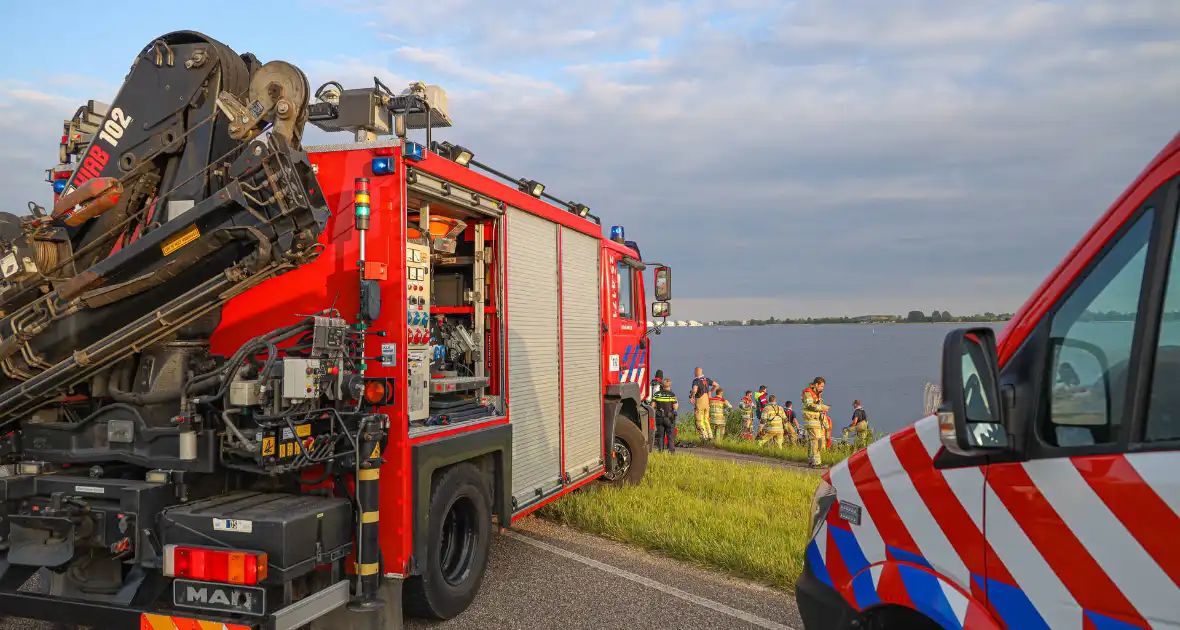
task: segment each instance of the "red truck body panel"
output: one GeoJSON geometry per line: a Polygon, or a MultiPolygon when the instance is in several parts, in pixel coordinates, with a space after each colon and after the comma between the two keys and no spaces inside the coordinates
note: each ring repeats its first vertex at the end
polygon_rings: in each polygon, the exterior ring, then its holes
{"type": "MultiPolygon", "coordinates": [[[[602,237],[602,227],[428,151],[424,160],[408,161],[396,154],[399,148],[358,148],[342,145],[336,150],[320,148],[311,153],[318,180],[334,212],[320,241],[324,251],[316,261],[266,282],[233,299],[223,309],[221,322],[212,340],[213,352],[228,354],[254,336],[290,323],[295,313],[310,314],[334,305],[346,319],[355,319],[358,301],[358,272],[356,264],[360,256],[360,234],[355,230],[352,208],[356,178],[369,178],[371,221],[366,237],[366,261],[388,264],[386,278],[379,281],[382,297],[382,311],[370,329],[387,333],[385,337],[366,338],[365,356],[379,356],[381,344],[395,343],[399,349],[407,347],[406,302],[406,167],[432,174],[558,224],[599,239],[603,286],[601,312],[608,331],[603,340],[603,387],[626,382],[642,383],[651,353],[646,343],[640,343],[646,333],[645,299],[642,273],[624,265],[633,287],[629,318],[619,316],[617,269],[624,254],[638,260],[638,251],[602,237]],[[391,175],[375,175],[370,164],[375,157],[391,157],[395,165],[391,175]],[[626,367],[611,371],[611,354],[626,356],[626,367]]],[[[507,417],[461,424],[449,429],[411,438],[408,431],[406,360],[391,368],[370,362],[366,375],[395,378],[395,404],[380,411],[389,415],[392,427],[381,475],[382,516],[380,538],[387,571],[408,574],[413,545],[412,482],[412,446],[512,421],[510,401],[507,417]]],[[[577,483],[515,515],[521,517],[588,482],[594,478],[577,483]]],[[[491,394],[506,392],[511,376],[505,368],[506,383],[497,382],[498,370],[489,370],[491,394]]],[[[514,297],[506,275],[491,274],[493,284],[504,278],[504,311],[514,297]]],[[[508,353],[507,334],[502,350],[493,335],[489,340],[488,357],[508,353]]],[[[512,325],[505,314],[488,307],[488,318],[503,318],[506,329],[512,325]]],[[[474,232],[469,224],[466,234],[469,239],[474,232]]],[[[431,312],[448,313],[445,306],[431,312]]],[[[574,384],[562,382],[563,391],[574,384]]]]}

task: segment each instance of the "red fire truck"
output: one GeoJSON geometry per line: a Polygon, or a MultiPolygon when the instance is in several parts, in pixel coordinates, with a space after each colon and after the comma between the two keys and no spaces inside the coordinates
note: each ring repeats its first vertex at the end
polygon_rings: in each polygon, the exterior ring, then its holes
{"type": "MultiPolygon", "coordinates": [[[[464,611],[481,585],[493,531],[588,483],[639,483],[645,471],[652,424],[644,378],[650,356],[642,255],[618,225],[607,235],[586,205],[558,200],[536,181],[506,177],[460,146],[430,141],[432,130],[451,125],[443,90],[417,83],[398,95],[383,85],[347,90],[331,81],[312,96],[300,71],[279,61],[263,65],[196,32],[166,34],[142,51],[112,105],[90,102],[66,126],[59,166],[49,172],[56,208],[0,223],[21,228],[5,236],[5,297],[39,283],[48,298],[80,305],[40,328],[19,328],[40,312],[21,302],[5,307],[22,352],[0,354],[13,395],[0,401],[6,466],[0,478],[1,533],[0,612],[81,626],[101,615],[114,628],[243,628],[358,627],[380,614],[382,627],[399,627],[402,613],[447,619],[464,611]],[[326,131],[352,134],[346,143],[299,147],[304,120],[326,131]],[[132,219],[115,223],[93,258],[96,224],[117,212],[132,219]],[[40,575],[41,593],[19,590],[34,575],[40,575]],[[63,260],[75,262],[72,275],[54,275],[63,260]],[[56,335],[61,321],[93,317],[56,335]],[[425,143],[410,141],[408,130],[424,131],[425,143]],[[48,539],[62,541],[52,554],[40,546],[48,539]],[[130,311],[99,317],[119,303],[130,311]]],[[[669,315],[670,268],[657,265],[654,317],[669,315]]]]}

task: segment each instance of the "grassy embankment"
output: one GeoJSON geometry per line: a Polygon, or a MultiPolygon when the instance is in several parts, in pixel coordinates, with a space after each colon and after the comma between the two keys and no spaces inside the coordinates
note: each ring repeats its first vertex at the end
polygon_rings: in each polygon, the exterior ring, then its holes
{"type": "Polygon", "coordinates": [[[742,464],[704,459],[684,454],[673,456],[652,452],[643,484],[629,488],[591,487],[541,508],[539,515],[593,533],[646,548],[668,556],[791,590],[802,569],[811,500],[820,477],[815,473],[757,464],[742,464]]]}
{"type": "MultiPolygon", "coordinates": [[[[538,515],[679,559],[791,590],[802,568],[811,500],[819,479],[818,472],[694,457],[684,452],[675,456],[652,452],[644,482],[638,487],[622,489],[592,487],[544,507],[538,515]]],[[[701,443],[691,413],[682,413],[678,428],[678,441],[708,448],[804,463],[808,460],[806,445],[787,445],[780,449],[730,437],[719,443],[701,443]]],[[[838,444],[821,454],[824,464],[836,464],[852,454],[862,445],[838,444]]],[[[736,411],[728,416],[726,436],[740,436],[741,416],[736,411]]]]}
{"type": "MultiPolygon", "coordinates": [[[[705,442],[699,437],[692,412],[682,412],[677,426],[677,438],[680,443],[699,445],[742,454],[754,455],[801,463],[808,463],[808,451],[806,443],[785,444],[782,449],[776,448],[772,445],[760,446],[754,441],[740,439],[741,429],[741,419],[740,412],[732,411],[728,414],[725,437],[721,442],[705,442]]],[[[835,433],[832,449],[821,452],[821,462],[829,466],[844,460],[869,442],[853,443],[836,442],[843,427],[834,427],[835,433]]],[[[874,439],[881,437],[877,434],[874,439]]]]}

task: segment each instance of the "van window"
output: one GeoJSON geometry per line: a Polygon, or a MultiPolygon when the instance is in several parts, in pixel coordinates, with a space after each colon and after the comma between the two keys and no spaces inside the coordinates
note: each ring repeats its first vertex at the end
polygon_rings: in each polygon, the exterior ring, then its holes
{"type": "Polygon", "coordinates": [[[1169,268],[1152,379],[1152,385],[1146,421],[1144,440],[1150,442],[1180,440],[1180,389],[1177,385],[1180,381],[1180,243],[1174,243],[1169,268]]]}
{"type": "Polygon", "coordinates": [[[618,279],[618,293],[619,317],[625,319],[635,319],[635,315],[633,307],[632,275],[631,268],[620,260],[617,264],[616,271],[618,279]]]}
{"type": "Polygon", "coordinates": [[[1116,441],[1123,418],[1127,371],[1131,356],[1154,211],[1150,208],[1143,212],[1084,278],[1053,316],[1050,335],[1051,362],[1049,414],[1039,427],[1040,438],[1047,444],[1063,447],[1079,447],[1116,441]]]}

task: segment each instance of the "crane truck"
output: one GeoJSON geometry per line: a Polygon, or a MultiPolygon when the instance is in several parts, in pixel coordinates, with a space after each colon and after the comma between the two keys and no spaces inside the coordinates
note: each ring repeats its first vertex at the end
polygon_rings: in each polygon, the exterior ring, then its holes
{"type": "Polygon", "coordinates": [[[592,483],[634,484],[643,478],[653,428],[644,375],[651,358],[643,273],[654,266],[653,318],[669,315],[671,268],[645,261],[619,225],[608,236],[585,204],[561,201],[534,180],[506,177],[458,145],[430,141],[432,130],[452,126],[444,90],[417,82],[398,94],[379,82],[352,90],[330,81],[313,94],[304,72],[283,61],[262,62],[199,33],[181,30],[156,39],[140,51],[112,102],[91,101],[66,123],[57,166],[49,170],[53,208],[31,204],[28,215],[0,213],[0,614],[49,621],[61,627],[245,629],[398,628],[403,614],[448,619],[467,609],[483,581],[492,534],[562,495],[592,483]],[[338,144],[303,146],[305,125],[351,135],[338,144]],[[425,132],[425,144],[410,140],[408,131],[425,132]]]}

